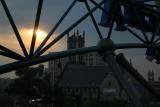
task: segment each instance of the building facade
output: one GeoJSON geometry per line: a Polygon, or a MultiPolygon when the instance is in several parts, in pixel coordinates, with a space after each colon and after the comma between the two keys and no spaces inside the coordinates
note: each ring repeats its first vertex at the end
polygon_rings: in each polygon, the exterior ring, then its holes
{"type": "MultiPolygon", "coordinates": [[[[67,49],[70,50],[68,49],[82,48],[85,46],[85,33],[84,31],[83,35],[79,34],[79,33],[78,29],[76,33],[74,32],[72,35],[68,34],[67,37],[67,49]]],[[[74,64],[84,64],[84,55],[77,55],[69,57],[69,63],[74,64]]]]}
{"type": "MultiPolygon", "coordinates": [[[[52,77],[51,82],[53,86],[56,84],[60,87],[65,95],[72,96],[80,96],[84,99],[92,97],[98,98],[101,97],[102,99],[109,98],[119,98],[123,99],[129,103],[131,104],[130,99],[123,89],[124,88],[119,85],[119,83],[115,77],[107,64],[102,61],[101,56],[99,56],[97,52],[94,52],[90,53],[78,55],[77,55],[70,57],[63,58],[52,60],[48,62],[48,67],[52,77]]],[[[77,29],[77,32],[74,32],[72,35],[68,34],[67,37],[67,50],[86,47],[85,46],[85,33],[84,31],[81,35],[77,29]]],[[[148,92],[142,87],[140,83],[139,83],[132,77],[127,73],[126,72],[124,68],[122,68],[122,76],[123,74],[127,78],[126,82],[127,80],[133,87],[140,95],[139,97],[143,99],[146,96],[148,96],[148,92]]],[[[148,79],[150,83],[155,89],[159,91],[160,89],[160,82],[155,82],[154,79],[154,73],[153,71],[148,73],[148,79]]],[[[52,54],[55,52],[51,52],[48,54],[52,54]]]]}
{"type": "MultiPolygon", "coordinates": [[[[65,71],[58,84],[58,85],[62,90],[65,95],[72,96],[80,96],[84,99],[91,98],[101,98],[105,99],[106,96],[108,96],[108,98],[112,98],[112,99],[116,98],[120,98],[122,95],[123,91],[119,85],[116,79],[110,69],[109,66],[105,65],[74,65],[70,64],[65,71]]],[[[123,96],[124,98],[124,95],[123,96]]]]}
{"type": "MultiPolygon", "coordinates": [[[[100,65],[103,64],[103,61],[102,61],[100,56],[95,52],[91,52],[93,53],[90,53],[78,55],[73,56],[69,57],[63,58],[52,60],[51,59],[48,63],[48,68],[52,78],[51,81],[52,84],[54,85],[57,81],[58,79],[61,75],[68,64],[72,64],[87,65],[98,65],[96,64],[100,65]]],[[[67,37],[67,50],[78,48],[82,48],[85,47],[85,32],[82,33],[84,34],[80,34],[78,29],[76,32],[74,32],[71,36],[68,32],[67,37]]],[[[49,54],[52,54],[56,52],[54,52],[49,52],[49,54]]]]}
{"type": "MultiPolygon", "coordinates": [[[[68,58],[60,58],[58,59],[52,60],[48,62],[48,70],[51,75],[51,77],[50,82],[53,87],[55,83],[56,85],[56,83],[63,72],[63,71],[67,65],[68,63],[68,58]]],[[[48,54],[52,54],[56,52],[51,52],[48,54]]]]}

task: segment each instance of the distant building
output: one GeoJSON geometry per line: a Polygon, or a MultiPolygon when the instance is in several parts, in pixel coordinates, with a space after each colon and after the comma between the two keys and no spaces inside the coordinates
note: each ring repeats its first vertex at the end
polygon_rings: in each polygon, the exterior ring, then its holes
{"type": "Polygon", "coordinates": [[[112,98],[117,98],[122,97],[123,90],[122,90],[117,81],[114,77],[111,71],[108,66],[102,65],[77,65],[73,64],[75,65],[68,65],[68,66],[60,80],[58,84],[62,89],[65,94],[71,96],[78,96],[76,95],[83,97],[83,99],[90,97],[100,97],[102,98],[106,96],[110,96],[112,98]]]}
{"type": "MultiPolygon", "coordinates": [[[[80,64],[91,65],[102,64],[101,57],[95,52],[91,52],[93,53],[90,53],[78,55],[73,56],[69,57],[69,63],[72,64],[80,64]]],[[[82,36],[79,32],[79,30],[77,30],[76,34],[74,31],[73,35],[68,34],[67,37],[67,47],[68,51],[70,49],[81,48],[85,47],[85,33],[84,31],[82,36]]]]}
{"type": "MultiPolygon", "coordinates": [[[[81,54],[83,55],[77,55],[69,57],[63,58],[52,60],[48,62],[48,67],[50,74],[51,72],[52,79],[52,81],[51,79],[53,86],[57,81],[58,79],[61,75],[64,70],[68,64],[73,64],[90,65],[98,65],[96,64],[102,65],[103,63],[103,61],[102,61],[100,56],[95,52],[91,52],[93,53],[81,54]]],[[[67,49],[70,50],[68,49],[83,48],[85,45],[85,32],[83,32],[83,35],[80,34],[78,30],[77,30],[76,34],[75,31],[71,36],[68,32],[67,39],[67,49]]],[[[52,54],[56,52],[54,52],[49,52],[49,54],[52,54]]]]}
{"type": "Polygon", "coordinates": [[[94,52],[90,53],[84,54],[84,64],[87,65],[104,65],[104,61],[103,63],[101,56],[96,52],[94,52]]]}
{"type": "MultiPolygon", "coordinates": [[[[53,60],[52,60],[48,62],[48,70],[51,75],[51,83],[52,85],[56,84],[56,83],[61,75],[66,66],[67,66],[68,62],[68,58],[61,58],[53,60]]],[[[56,52],[51,52],[48,54],[52,54],[56,52]]]]}
{"type": "MultiPolygon", "coordinates": [[[[69,35],[68,33],[67,38],[67,49],[69,50],[70,49],[81,48],[85,46],[85,33],[82,34],[84,35],[80,35],[78,29],[76,33],[75,34],[75,31],[73,35],[69,35]]],[[[69,57],[69,63],[76,64],[84,64],[84,55],[77,55],[69,57]]]]}
{"type": "MultiPolygon", "coordinates": [[[[102,61],[101,56],[100,56],[95,52],[91,52],[93,53],[82,54],[64,58],[61,58],[49,61],[48,65],[49,71],[50,72],[52,77],[51,81],[53,86],[56,84],[60,87],[65,95],[72,96],[79,96],[85,99],[89,97],[113,98],[121,98],[130,103],[130,100],[128,96],[120,85],[107,64],[102,61]]],[[[77,29],[77,32],[72,34],[73,35],[68,34],[67,37],[67,49],[83,48],[85,45],[85,32],[81,35],[77,29]]],[[[126,81],[128,81],[136,91],[140,94],[139,98],[147,98],[148,94],[148,93],[144,87],[139,83],[128,73],[123,71],[125,71],[122,67],[122,73],[126,78],[127,76],[126,81]]],[[[154,82],[154,73],[153,71],[148,73],[148,79],[152,86],[153,86],[157,89],[155,90],[160,90],[160,82],[154,82]]],[[[48,54],[52,54],[56,52],[51,52],[48,54]]],[[[132,64],[130,60],[131,66],[132,64]]]]}
{"type": "MultiPolygon", "coordinates": [[[[109,96],[111,98],[119,98],[123,96],[123,98],[127,98],[125,93],[119,85],[116,79],[113,75],[107,64],[103,62],[101,58],[96,52],[91,52],[93,53],[90,53],[63,58],[58,59],[49,61],[48,65],[49,69],[49,71],[52,75],[52,80],[53,86],[56,84],[62,88],[63,92],[67,95],[80,95],[84,97],[94,96],[97,97],[101,96],[101,97],[105,96],[109,96]]],[[[74,31],[73,35],[68,34],[67,37],[67,49],[83,48],[85,45],[85,33],[84,31],[82,36],[78,31],[78,29],[76,33],[74,31]]],[[[55,52],[53,52],[48,53],[51,54],[55,52]]]]}

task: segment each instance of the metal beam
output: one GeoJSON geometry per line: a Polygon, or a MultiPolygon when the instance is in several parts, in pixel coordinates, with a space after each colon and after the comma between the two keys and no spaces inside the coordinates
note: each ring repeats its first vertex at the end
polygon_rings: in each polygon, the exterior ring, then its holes
{"type": "Polygon", "coordinates": [[[123,87],[126,92],[132,101],[134,106],[137,107],[143,107],[142,103],[141,102],[139,97],[138,97],[139,95],[137,91],[132,85],[132,84],[128,82],[130,81],[127,81],[125,76],[124,76],[122,71],[118,64],[116,63],[115,56],[113,52],[114,51],[109,51],[105,50],[107,51],[103,54],[103,60],[108,64],[112,71],[114,75],[118,81],[121,87],[123,87]]]}
{"type": "Polygon", "coordinates": [[[160,17],[157,23],[154,27],[155,28],[153,32],[152,39],[151,37],[151,42],[154,42],[155,37],[158,32],[160,29],[160,17]]]}
{"type": "MultiPolygon", "coordinates": [[[[12,63],[1,66],[0,67],[0,74],[6,73],[17,69],[20,68],[33,65],[45,62],[47,61],[56,59],[66,57],[82,54],[92,52],[97,52],[102,49],[100,48],[102,47],[96,46],[91,46],[93,47],[80,48],[67,50],[65,51],[58,52],[51,54],[46,55],[35,58],[34,58],[31,60],[25,60],[12,63]]],[[[116,44],[112,47],[105,48],[108,49],[126,49],[129,48],[127,49],[135,48],[133,49],[137,48],[141,48],[154,47],[159,47],[158,45],[154,45],[138,44],[135,43],[131,44],[116,44]]]]}
{"type": "Polygon", "coordinates": [[[45,62],[51,60],[60,58],[72,56],[76,55],[81,54],[92,52],[95,52],[100,48],[96,46],[92,46],[94,47],[90,47],[84,48],[74,49],[63,51],[50,54],[38,57],[39,58],[34,58],[30,60],[20,61],[19,61],[12,63],[0,66],[0,74],[3,74],[17,69],[33,65],[45,62]]]}
{"type": "Polygon", "coordinates": [[[121,65],[124,69],[126,69],[127,72],[131,75],[140,83],[153,95],[156,97],[154,98],[157,98],[160,102],[160,96],[158,92],[151,86],[141,74],[139,74],[137,70],[133,68],[133,67],[126,59],[123,54],[119,54],[116,58],[116,60],[120,66],[121,65]]]}
{"type": "MultiPolygon", "coordinates": [[[[114,13],[110,16],[111,18],[111,25],[109,29],[109,31],[107,37],[109,40],[111,37],[111,36],[113,29],[115,20],[117,15],[118,7],[118,3],[115,2],[120,2],[118,1],[111,1],[115,3],[112,3],[113,5],[113,7],[111,11],[114,13]]],[[[106,14],[107,14],[107,13],[106,12],[106,14]]],[[[117,22],[118,24],[118,21],[117,22]]]]}
{"type": "Polygon", "coordinates": [[[134,13],[136,17],[140,27],[142,28],[140,29],[145,38],[148,43],[149,41],[149,40],[146,34],[143,26],[143,22],[141,22],[139,15],[137,13],[135,8],[133,6],[132,8],[134,13]]]}
{"type": "MultiPolygon", "coordinates": [[[[103,37],[98,26],[96,21],[92,13],[90,13],[90,16],[94,26],[98,34],[100,39],[103,39],[103,37]]],[[[86,7],[89,13],[91,10],[91,9],[87,1],[84,2],[86,7]]]]}
{"type": "Polygon", "coordinates": [[[33,33],[31,44],[30,48],[30,52],[29,56],[31,59],[34,51],[36,40],[37,32],[40,20],[41,12],[43,4],[43,0],[39,0],[39,4],[38,5],[36,17],[35,22],[33,33]]]}
{"type": "Polygon", "coordinates": [[[0,46],[0,51],[1,49],[4,53],[5,51],[5,55],[6,53],[8,57],[18,60],[16,59],[20,60],[23,60],[24,58],[24,57],[15,52],[14,52],[11,50],[1,45],[0,46]]]}
{"type": "Polygon", "coordinates": [[[70,31],[78,25],[90,15],[90,13],[92,13],[97,10],[99,6],[100,6],[105,2],[103,1],[101,2],[89,12],[87,13],[83,16],[77,21],[66,30],[57,37],[52,41],[45,47],[40,51],[34,54],[36,55],[33,56],[37,57],[44,53],[46,51],[52,46],[56,43],[58,42],[56,41],[58,41],[62,38],[70,31]]]}
{"type": "Polygon", "coordinates": [[[28,54],[24,44],[19,33],[14,21],[11,15],[7,6],[5,2],[5,0],[0,0],[1,3],[5,11],[11,25],[16,36],[20,46],[25,56],[28,57],[28,54]]]}
{"type": "Polygon", "coordinates": [[[3,56],[13,59],[18,60],[22,60],[22,58],[20,57],[18,57],[12,54],[6,53],[8,52],[0,51],[0,55],[3,56]]]}
{"type": "Polygon", "coordinates": [[[44,46],[49,39],[59,26],[62,22],[64,19],[68,14],[73,7],[76,3],[77,0],[74,0],[66,11],[55,25],[46,37],[42,42],[35,52],[36,53],[40,51],[44,46]]]}
{"type": "Polygon", "coordinates": [[[159,43],[160,38],[159,36],[154,42],[156,44],[158,41],[159,43]]]}

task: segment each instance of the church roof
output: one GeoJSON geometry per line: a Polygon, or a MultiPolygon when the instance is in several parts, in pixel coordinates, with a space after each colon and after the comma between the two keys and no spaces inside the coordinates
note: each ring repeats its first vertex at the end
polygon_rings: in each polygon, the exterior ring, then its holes
{"type": "Polygon", "coordinates": [[[61,79],[60,78],[59,86],[64,87],[78,87],[76,88],[81,87],[99,87],[105,78],[107,74],[107,72],[111,71],[110,70],[109,67],[108,67],[104,65],[69,65],[66,70],[65,70],[61,79]]]}

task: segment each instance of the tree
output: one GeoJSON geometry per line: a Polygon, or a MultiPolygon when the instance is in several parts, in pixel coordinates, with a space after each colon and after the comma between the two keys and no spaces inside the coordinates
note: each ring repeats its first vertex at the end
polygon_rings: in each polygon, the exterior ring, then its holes
{"type": "Polygon", "coordinates": [[[22,69],[18,69],[16,72],[17,77],[18,76],[10,86],[7,90],[9,91],[7,92],[11,94],[10,95],[16,96],[18,102],[21,106],[23,103],[23,107],[28,106],[28,102],[33,99],[50,99],[52,94],[50,93],[51,91],[52,90],[48,81],[49,78],[45,76],[49,76],[44,73],[44,65],[40,64],[39,66],[35,67],[27,67],[22,69]]]}

